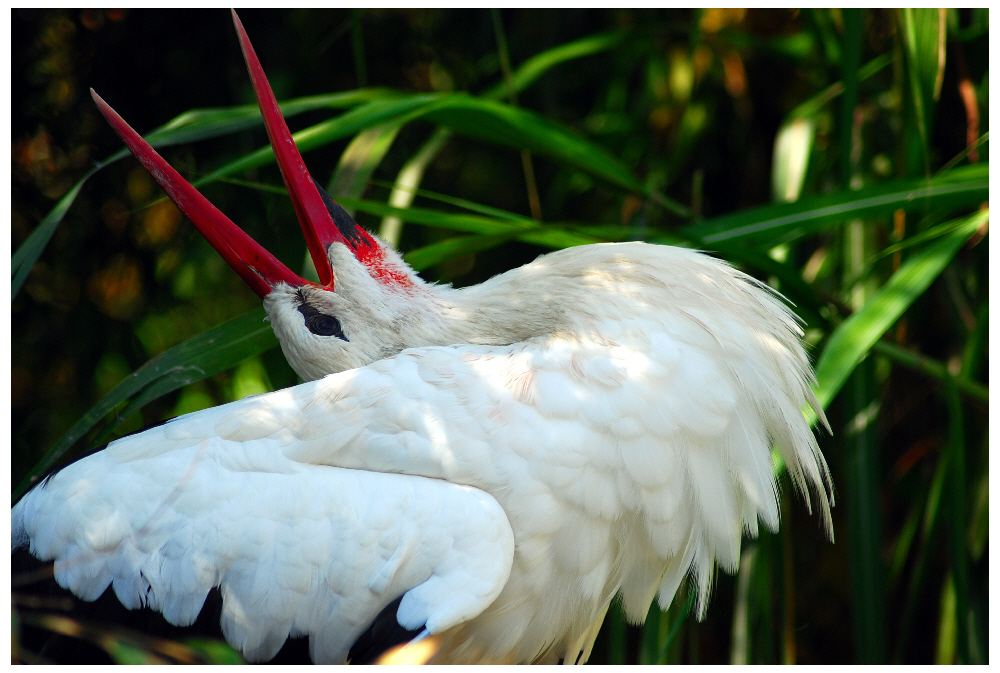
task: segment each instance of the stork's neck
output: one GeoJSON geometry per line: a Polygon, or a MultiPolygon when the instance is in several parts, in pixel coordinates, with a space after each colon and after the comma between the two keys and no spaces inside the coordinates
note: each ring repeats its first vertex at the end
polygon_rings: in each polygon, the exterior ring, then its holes
{"type": "Polygon", "coordinates": [[[557,286],[541,287],[523,277],[526,266],[493,278],[481,284],[459,289],[433,287],[432,311],[442,330],[441,345],[458,343],[503,345],[526,340],[536,336],[550,334],[564,327],[566,300],[563,289],[557,286]]]}

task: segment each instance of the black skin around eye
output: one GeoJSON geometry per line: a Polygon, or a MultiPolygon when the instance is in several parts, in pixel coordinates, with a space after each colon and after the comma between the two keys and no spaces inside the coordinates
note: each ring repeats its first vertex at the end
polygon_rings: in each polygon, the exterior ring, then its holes
{"type": "Polygon", "coordinates": [[[321,336],[336,336],[343,340],[344,336],[338,319],[332,316],[321,314],[306,317],[305,323],[308,329],[314,334],[321,336]]]}
{"type": "Polygon", "coordinates": [[[315,308],[304,303],[299,305],[298,309],[304,317],[305,325],[310,332],[319,336],[333,336],[348,342],[347,338],[344,334],[339,320],[334,316],[322,313],[315,308]]]}

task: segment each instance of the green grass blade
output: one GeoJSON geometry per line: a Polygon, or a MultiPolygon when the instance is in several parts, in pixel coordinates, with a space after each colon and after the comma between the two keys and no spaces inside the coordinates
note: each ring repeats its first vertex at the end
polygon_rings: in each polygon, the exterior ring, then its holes
{"type": "Polygon", "coordinates": [[[397,208],[378,201],[347,198],[343,202],[360,211],[379,216],[396,216],[407,222],[445,229],[481,234],[494,234],[508,231],[513,227],[541,227],[536,221],[523,216],[516,219],[503,219],[474,214],[452,213],[419,207],[407,208],[397,208]]]}
{"type": "Polygon", "coordinates": [[[772,197],[776,202],[795,202],[799,197],[805,180],[817,124],[810,118],[794,118],[785,123],[778,131],[774,144],[771,179],[772,197]]]}
{"type": "Polygon", "coordinates": [[[245,663],[241,656],[226,643],[209,639],[195,638],[181,642],[148,635],[138,630],[76,619],[61,614],[29,613],[18,615],[24,623],[48,632],[86,641],[103,650],[118,664],[164,664],[171,663],[194,664],[218,663],[239,664],[245,663]]]}
{"type": "Polygon", "coordinates": [[[395,216],[407,222],[438,228],[481,235],[500,235],[515,234],[518,240],[554,249],[583,245],[602,241],[595,238],[550,225],[543,226],[531,219],[523,218],[519,221],[504,220],[475,215],[448,213],[420,208],[398,209],[380,202],[355,199],[343,199],[343,205],[378,216],[395,216]]]}
{"type": "Polygon", "coordinates": [[[954,381],[948,380],[945,390],[949,421],[948,451],[950,455],[947,490],[949,494],[949,518],[948,527],[952,571],[954,576],[955,606],[959,663],[986,663],[972,660],[970,654],[981,649],[970,645],[975,633],[970,605],[968,548],[967,543],[967,513],[968,493],[966,483],[966,462],[965,449],[966,437],[963,407],[954,381]]]}
{"type": "Polygon", "coordinates": [[[681,612],[675,618],[665,639],[656,662],[660,664],[666,663],[667,656],[682,626],[687,618],[691,613],[693,609],[695,600],[695,595],[693,591],[688,591],[687,599],[681,612]]]}
{"type": "MultiPolygon", "coordinates": [[[[153,358],[106,395],[75,423],[42,457],[13,491],[14,501],[42,475],[64,456],[69,449],[119,404],[152,388],[159,396],[232,367],[248,357],[258,354],[277,345],[277,340],[265,318],[264,309],[260,308],[186,341],[153,358]]],[[[134,405],[129,408],[129,414],[139,408],[134,405]]],[[[118,417],[113,424],[119,423],[126,417],[118,417]]],[[[143,398],[146,402],[155,397],[150,395],[143,398]]]]}
{"type": "Polygon", "coordinates": [[[750,597],[751,576],[755,568],[755,558],[759,548],[755,546],[749,546],[742,551],[737,578],[737,586],[734,599],[729,660],[730,665],[744,665],[751,662],[750,623],[751,618],[750,597]]]}
{"type": "Polygon", "coordinates": [[[660,647],[659,640],[661,629],[661,620],[666,617],[660,609],[658,602],[654,600],[650,605],[641,631],[641,640],[639,652],[639,664],[655,664],[660,647]]]}
{"type": "Polygon", "coordinates": [[[416,249],[407,253],[404,257],[405,261],[414,269],[419,271],[456,257],[484,251],[496,247],[517,237],[516,230],[505,234],[477,235],[452,238],[416,249]]]}
{"type": "MultiPolygon", "coordinates": [[[[845,89],[844,82],[840,81],[831,85],[795,108],[787,117],[786,122],[796,118],[811,118],[819,114],[826,105],[843,93],[845,89]]],[[[857,73],[857,82],[862,82],[872,77],[893,62],[893,55],[891,51],[877,57],[860,68],[857,73]]]]}
{"type": "Polygon", "coordinates": [[[817,398],[825,408],[841,388],[849,375],[874,344],[927,288],[951,260],[964,243],[989,217],[989,211],[980,211],[968,217],[964,226],[939,239],[909,259],[871,299],[863,308],[842,323],[831,335],[816,365],[817,398]]]}
{"type": "MultiPolygon", "coordinates": [[[[782,526],[777,537],[780,541],[774,559],[776,567],[779,562],[776,554],[780,553],[780,598],[781,602],[780,662],[786,665],[796,664],[798,653],[795,624],[796,600],[794,568],[794,543],[791,526],[792,508],[791,488],[785,488],[781,491],[780,502],[782,526]]],[[[786,475],[785,484],[790,486],[786,475]]]]}
{"type": "Polygon", "coordinates": [[[934,663],[940,665],[952,665],[956,663],[956,657],[957,643],[956,600],[954,580],[954,575],[949,573],[944,581],[941,591],[940,609],[935,657],[934,663]]]}
{"type": "MultiPolygon", "coordinates": [[[[240,106],[194,109],[185,112],[145,135],[145,140],[155,148],[197,141],[226,135],[262,125],[262,119],[257,104],[238,105],[240,106]]],[[[375,101],[399,98],[401,94],[388,89],[361,89],[350,91],[291,99],[280,104],[283,116],[287,119],[308,111],[323,109],[347,109],[375,101]]]]}
{"type": "MultiPolygon", "coordinates": [[[[886,632],[887,622],[882,551],[882,516],[879,504],[879,462],[882,451],[878,429],[880,406],[873,359],[857,361],[845,382],[842,398],[847,423],[844,441],[844,486],[852,605],[854,650],[858,661],[867,664],[885,664],[887,644],[886,632]]],[[[841,70],[845,87],[840,116],[840,185],[849,190],[859,173],[855,149],[865,143],[855,122],[858,96],[857,70],[860,64],[863,36],[863,10],[858,8],[842,9],[843,31],[841,70]]],[[[865,260],[871,256],[872,238],[861,220],[853,218],[844,227],[844,288],[850,293],[853,309],[860,310],[872,297],[876,276],[863,274],[865,260]]]]}
{"type": "Polygon", "coordinates": [[[950,379],[954,381],[957,390],[968,396],[988,404],[989,400],[989,388],[966,377],[955,378],[950,374],[946,365],[941,362],[922,354],[905,349],[887,341],[878,341],[873,346],[874,351],[898,363],[944,382],[950,379]]]}
{"type": "MultiPolygon", "coordinates": [[[[434,99],[435,95],[414,95],[381,88],[371,88],[292,99],[281,103],[282,114],[287,118],[312,110],[360,108],[295,135],[302,152],[354,133],[359,133],[376,124],[398,116],[406,117],[406,113],[434,99]]],[[[262,123],[258,107],[251,105],[189,110],[145,135],[146,142],[155,147],[162,147],[212,138],[252,128],[262,123]]],[[[123,149],[90,171],[64,196],[12,258],[12,297],[16,296],[24,280],[68,209],[78,195],[83,183],[102,167],[128,154],[123,149]]],[[[612,48],[621,41],[623,34],[614,33],[588,37],[551,49],[528,60],[513,75],[512,84],[518,92],[528,86],[557,64],[612,48]]],[[[266,164],[274,159],[269,147],[220,168],[198,181],[198,185],[240,171],[266,164]]],[[[638,185],[621,166],[613,169],[603,165],[603,170],[629,185],[638,185]]],[[[613,165],[615,161],[606,155],[600,163],[613,165]]]]}
{"type": "Polygon", "coordinates": [[[939,95],[943,79],[945,60],[945,10],[936,8],[904,8],[900,10],[901,32],[906,56],[907,76],[924,163],[924,169],[929,172],[930,164],[929,139],[935,102],[939,95]]]}
{"type": "MultiPolygon", "coordinates": [[[[449,102],[440,122],[462,133],[498,144],[530,149],[569,163],[631,191],[645,193],[644,186],[633,178],[625,167],[599,147],[534,113],[456,93],[449,102]],[[475,119],[463,119],[467,111],[475,119]]],[[[360,133],[380,124],[401,125],[427,114],[441,96],[437,94],[406,94],[386,89],[359,89],[351,91],[294,99],[281,104],[282,113],[287,118],[310,110],[354,108],[349,112],[296,133],[294,137],[301,151],[306,152],[354,133],[360,133]]],[[[146,135],[146,140],[156,148],[211,138],[251,128],[262,122],[256,105],[243,105],[231,107],[189,110],[146,135]]],[[[12,259],[12,297],[16,295],[27,275],[86,180],[101,167],[127,155],[123,150],[87,173],[53,209],[12,259]]],[[[547,51],[531,59],[513,74],[513,86],[520,91],[557,64],[608,49],[619,43],[623,36],[617,33],[589,37],[547,51]]],[[[232,174],[265,165],[273,161],[273,153],[268,146],[218,168],[194,183],[199,186],[232,174]]]]}
{"type": "MultiPolygon", "coordinates": [[[[12,278],[12,299],[17,295],[30,271],[48,243],[65,214],[75,200],[86,181],[102,167],[111,161],[120,157],[116,156],[91,169],[64,195],[12,256],[11,264],[12,278]]],[[[122,158],[125,153],[118,153],[122,158]]]]}
{"type": "Polygon", "coordinates": [[[634,178],[626,167],[602,148],[573,132],[533,112],[494,101],[457,93],[443,105],[438,106],[424,116],[429,120],[441,124],[462,135],[517,149],[525,149],[582,170],[632,192],[648,195],[649,189],[634,178]]]}
{"type": "MultiPolygon", "coordinates": [[[[376,100],[357,107],[343,114],[319,123],[293,134],[293,138],[300,151],[304,153],[381,124],[402,124],[420,117],[443,100],[441,94],[420,94],[390,99],[376,100]]],[[[232,174],[266,165],[274,161],[273,152],[269,144],[222,166],[194,182],[194,186],[200,186],[232,174]]]]}
{"type": "MultiPolygon", "coordinates": [[[[412,204],[418,186],[422,180],[427,168],[445,145],[453,133],[449,129],[438,127],[432,135],[412,157],[407,161],[399,172],[388,199],[388,204],[397,208],[409,208],[412,204]]],[[[398,249],[402,228],[402,220],[395,216],[385,216],[379,226],[379,236],[398,249]]]]}
{"type": "Polygon", "coordinates": [[[856,364],[846,379],[842,397],[848,420],[844,445],[845,473],[841,481],[844,487],[851,585],[855,654],[859,662],[869,664],[885,664],[887,644],[886,634],[887,618],[885,605],[884,570],[881,559],[882,547],[882,518],[879,504],[880,448],[878,432],[878,415],[879,409],[873,359],[868,359],[856,364]]]}
{"type": "Polygon", "coordinates": [[[484,98],[499,99],[505,97],[511,87],[518,94],[536,81],[550,69],[564,62],[606,51],[620,44],[625,37],[624,31],[590,36],[549,49],[528,59],[512,73],[509,85],[505,82],[498,83],[481,94],[484,98]]]}
{"type": "MultiPolygon", "coordinates": [[[[387,154],[402,127],[399,123],[386,123],[362,131],[354,138],[342,154],[327,189],[334,199],[340,200],[346,197],[360,197],[364,192],[372,176],[387,154]]],[[[319,277],[310,258],[304,265],[307,280],[318,281],[319,277]]],[[[388,241],[396,248],[398,239],[388,241]]],[[[354,214],[351,208],[346,210],[353,218],[354,214]]]]}
{"type": "Polygon", "coordinates": [[[895,586],[902,576],[905,564],[912,550],[920,522],[920,508],[919,503],[913,503],[893,547],[892,556],[889,566],[888,578],[889,586],[895,586]]]}
{"type": "MultiPolygon", "coordinates": [[[[526,219],[524,215],[501,209],[484,205],[473,201],[414,187],[410,189],[414,196],[419,196],[423,198],[454,206],[471,212],[509,221],[522,222],[526,219]]],[[[396,184],[373,180],[372,184],[385,187],[394,188],[396,184]]]]}
{"type": "MultiPolygon", "coordinates": [[[[516,94],[526,88],[553,67],[566,61],[597,53],[614,47],[622,40],[623,32],[588,37],[550,49],[529,59],[512,74],[508,82],[501,82],[482,94],[484,98],[500,99],[512,91],[516,94]]],[[[393,186],[388,201],[393,207],[406,208],[412,205],[414,196],[428,166],[440,152],[452,134],[451,130],[440,126],[423,146],[401,169],[393,186]]],[[[401,233],[402,220],[392,216],[386,216],[379,227],[379,236],[397,247],[401,233]]]]}
{"type": "Polygon", "coordinates": [[[960,218],[932,226],[917,234],[910,236],[896,244],[889,246],[873,257],[870,264],[898,252],[917,246],[922,245],[930,241],[940,237],[965,226],[965,220],[960,218]]]}
{"type": "Polygon", "coordinates": [[[929,564],[936,549],[936,541],[941,515],[944,486],[948,470],[948,456],[946,455],[938,464],[926,494],[921,529],[921,546],[906,590],[907,598],[902,617],[899,622],[900,626],[893,661],[898,664],[903,662],[913,635],[914,623],[917,616],[917,605],[927,578],[929,564]]]}
{"type": "Polygon", "coordinates": [[[605,626],[609,632],[609,644],[608,663],[616,665],[623,665],[627,663],[626,658],[626,629],[624,617],[621,608],[620,601],[614,600],[607,614],[605,621],[605,626]]]}
{"type": "MultiPolygon", "coordinates": [[[[420,118],[438,123],[466,136],[518,149],[527,149],[583,170],[629,191],[646,194],[649,190],[634,178],[626,167],[600,147],[571,131],[533,112],[460,93],[415,95],[400,99],[374,101],[331,119],[298,132],[293,137],[300,150],[306,152],[375,125],[389,122],[403,124],[420,118]]],[[[236,172],[258,167],[273,161],[273,153],[269,145],[223,166],[193,183],[198,186],[236,172]]]]}
{"type": "MultiPolygon", "coordinates": [[[[968,502],[967,545],[966,559],[968,564],[980,562],[987,548],[989,508],[988,502],[989,480],[989,462],[988,433],[986,433],[982,457],[972,462],[981,466],[978,477],[973,475],[973,483],[964,499],[968,502]]],[[[956,390],[961,390],[962,384],[972,383],[972,377],[976,376],[985,359],[989,325],[989,302],[984,302],[977,313],[975,326],[965,345],[959,377],[953,379],[956,390]]],[[[966,590],[971,594],[967,600],[967,627],[968,663],[984,663],[988,661],[988,601],[975,600],[974,590],[969,586],[966,590]]]]}
{"type": "Polygon", "coordinates": [[[374,172],[388,152],[401,128],[399,124],[389,123],[372,127],[361,132],[352,140],[342,154],[328,187],[329,193],[336,199],[344,197],[361,197],[374,172]]]}
{"type": "Polygon", "coordinates": [[[240,654],[225,642],[206,638],[189,638],[181,642],[187,647],[206,663],[214,665],[241,665],[246,663],[240,654]]]}
{"type": "Polygon", "coordinates": [[[762,244],[773,245],[780,241],[819,231],[847,220],[889,215],[897,209],[946,211],[977,206],[988,199],[989,174],[988,163],[957,168],[930,179],[901,180],[853,191],[843,191],[828,195],[803,198],[792,204],[774,204],[716,218],[681,229],[684,235],[708,245],[724,241],[732,241],[752,245],[762,244]]]}

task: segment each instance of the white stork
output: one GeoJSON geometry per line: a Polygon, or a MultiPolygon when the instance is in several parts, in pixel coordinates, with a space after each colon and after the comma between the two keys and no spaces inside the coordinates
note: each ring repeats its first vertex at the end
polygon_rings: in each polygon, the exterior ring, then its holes
{"type": "Polygon", "coordinates": [[[389,246],[364,231],[317,186],[305,168],[242,26],[233,15],[268,132],[321,280],[317,285],[296,276],[222,215],[95,95],[103,114],[172,199],[260,297],[290,365],[309,383],[184,416],[116,443],[47,477],[12,509],[12,546],[54,562],[56,580],[82,599],[95,600],[110,586],[126,608],[151,607],[175,625],[192,624],[212,587],[221,588],[223,633],[251,662],[271,659],[289,636],[307,636],[314,662],[344,662],[352,644],[382,609],[401,596],[396,618],[403,628],[439,637],[436,662],[585,662],[609,605],[618,594],[628,620],[641,623],[655,595],[664,609],[689,575],[703,611],[715,565],[736,570],[742,535],[780,523],[771,447],[780,453],[796,486],[830,529],[832,486],[827,467],[802,410],[808,404],[824,419],[810,388],[813,378],[795,317],[766,286],[708,255],[673,247],[633,243],[583,246],[553,253],[473,287],[458,289],[424,283],[389,246]]]}

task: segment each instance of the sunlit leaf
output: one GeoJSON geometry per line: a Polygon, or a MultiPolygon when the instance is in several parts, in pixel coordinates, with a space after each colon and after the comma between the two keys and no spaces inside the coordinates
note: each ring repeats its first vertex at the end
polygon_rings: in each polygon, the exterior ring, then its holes
{"type": "Polygon", "coordinates": [[[990,215],[987,210],[965,218],[965,225],[940,238],[908,259],[880,290],[856,313],[843,322],[831,335],[816,365],[817,398],[824,407],[830,403],[850,374],[872,346],[926,290],[969,238],[990,215]]]}
{"type": "MultiPolygon", "coordinates": [[[[249,104],[237,106],[188,110],[161,126],[143,135],[147,142],[154,147],[162,147],[213,138],[264,125],[257,104],[249,104]]],[[[322,109],[347,109],[375,101],[399,98],[402,94],[389,89],[359,89],[355,90],[292,99],[282,102],[280,106],[283,116],[288,119],[305,112],[322,109]]]]}
{"type": "MultiPolygon", "coordinates": [[[[335,117],[306,128],[293,134],[294,141],[303,154],[343,138],[382,124],[403,124],[423,116],[448,97],[442,94],[409,94],[391,98],[374,100],[335,117]]],[[[224,165],[192,183],[196,186],[201,186],[223,177],[269,164],[274,162],[273,150],[268,145],[224,165]]]]}
{"type": "Polygon", "coordinates": [[[503,220],[478,215],[456,214],[420,208],[397,209],[379,202],[354,199],[345,199],[344,204],[361,211],[380,216],[392,215],[408,222],[444,229],[482,235],[505,235],[512,234],[518,240],[555,249],[588,244],[602,241],[595,238],[550,225],[542,225],[526,217],[519,221],[503,220]]]}
{"type": "Polygon", "coordinates": [[[926,160],[929,160],[928,153],[930,127],[933,117],[934,104],[939,95],[945,67],[945,10],[940,8],[900,8],[903,44],[905,48],[908,79],[918,128],[926,160]]]}
{"type": "MultiPolygon", "coordinates": [[[[409,208],[412,204],[418,186],[422,180],[427,168],[452,136],[452,132],[445,127],[438,127],[432,135],[421,147],[403,166],[398,173],[388,200],[389,205],[396,208],[409,208]]],[[[393,246],[398,248],[402,229],[402,219],[393,215],[383,216],[379,229],[379,236],[393,246]]]]}
{"type": "MultiPolygon", "coordinates": [[[[493,101],[457,93],[415,95],[400,99],[375,101],[294,134],[294,139],[300,150],[304,153],[369,127],[385,123],[404,124],[417,119],[425,119],[445,126],[457,133],[482,140],[519,149],[525,148],[581,169],[626,189],[640,193],[648,191],[622,164],[597,145],[533,112],[493,101]]],[[[270,146],[261,148],[210,173],[193,184],[199,186],[228,175],[264,165],[274,161],[270,146]]]]}
{"type": "Polygon", "coordinates": [[[837,192],[827,195],[802,198],[797,203],[769,205],[716,218],[682,229],[684,234],[707,244],[725,241],[738,241],[750,245],[766,243],[770,245],[819,231],[829,226],[849,220],[888,215],[898,209],[921,211],[952,211],[976,206],[988,200],[989,164],[978,164],[952,170],[930,179],[901,180],[852,191],[837,192]]]}
{"type": "Polygon", "coordinates": [[[809,118],[796,118],[786,123],[778,132],[775,139],[772,166],[772,197],[779,202],[793,202],[798,200],[805,178],[815,133],[815,123],[809,118]]]}
{"type": "Polygon", "coordinates": [[[363,131],[354,138],[342,154],[340,160],[328,187],[329,193],[336,199],[343,197],[361,197],[375,170],[387,154],[401,127],[392,123],[373,127],[363,131]]]}

